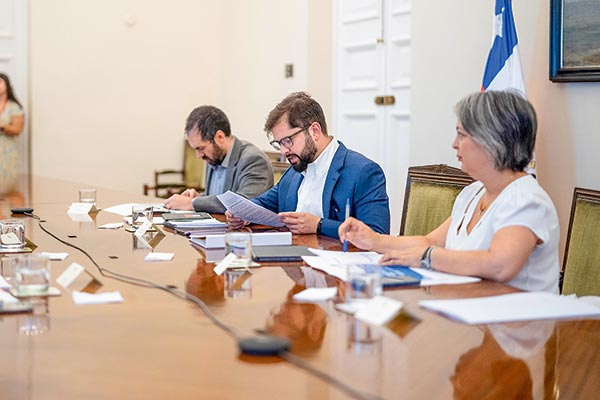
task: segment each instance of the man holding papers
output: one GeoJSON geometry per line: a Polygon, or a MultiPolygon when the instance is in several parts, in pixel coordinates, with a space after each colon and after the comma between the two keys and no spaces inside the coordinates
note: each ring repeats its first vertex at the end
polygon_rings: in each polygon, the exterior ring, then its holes
{"type": "Polygon", "coordinates": [[[232,135],[229,121],[224,112],[214,106],[201,106],[193,110],[187,119],[185,130],[188,142],[191,147],[195,149],[197,157],[207,161],[206,182],[206,190],[205,195],[199,195],[195,189],[188,189],[181,194],[173,195],[164,202],[165,208],[172,209],[202,211],[213,213],[225,213],[225,208],[215,196],[230,190],[251,199],[272,187],[274,179],[272,165],[265,153],[252,144],[238,139],[232,135]]]}
{"type": "MultiPolygon", "coordinates": [[[[348,149],[341,143],[328,134],[324,113],[320,105],[307,93],[299,92],[290,94],[271,111],[265,124],[265,130],[271,139],[270,144],[290,161],[291,167],[285,172],[278,184],[265,193],[253,199],[253,202],[279,214],[279,219],[295,234],[317,233],[332,237],[338,237],[338,227],[345,218],[347,202],[349,206],[349,214],[368,223],[373,230],[380,233],[390,233],[390,214],[384,174],[380,166],[359,153],[348,149]]],[[[244,221],[227,211],[227,220],[230,228],[236,229],[243,225],[244,221]]]]}

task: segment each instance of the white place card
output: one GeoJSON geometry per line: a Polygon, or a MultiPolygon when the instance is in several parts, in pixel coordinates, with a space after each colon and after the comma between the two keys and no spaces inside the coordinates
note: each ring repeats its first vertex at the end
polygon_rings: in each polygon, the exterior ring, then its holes
{"type": "Polygon", "coordinates": [[[388,322],[399,313],[403,305],[401,301],[382,296],[376,296],[368,301],[367,305],[356,312],[353,316],[357,319],[370,324],[379,326],[388,322]]]}
{"type": "Polygon", "coordinates": [[[75,215],[85,215],[96,212],[98,211],[93,203],[72,203],[69,208],[67,212],[68,214],[75,215]]]}
{"type": "Polygon", "coordinates": [[[97,229],[119,229],[123,227],[123,223],[122,222],[119,222],[115,223],[108,223],[97,227],[97,229]]]}
{"type": "Polygon", "coordinates": [[[60,285],[66,288],[84,271],[85,271],[84,267],[77,263],[72,263],[56,280],[60,285]]]}
{"type": "Polygon", "coordinates": [[[153,261],[151,262],[158,261],[169,261],[173,260],[174,256],[174,253],[166,253],[150,252],[145,256],[144,261],[153,261]]]}
{"type": "Polygon", "coordinates": [[[73,300],[75,304],[99,304],[116,303],[120,303],[124,301],[124,299],[119,291],[100,293],[96,294],[92,294],[84,292],[74,291],[73,294],[73,300]]]}
{"type": "Polygon", "coordinates": [[[151,228],[152,228],[153,225],[151,221],[146,220],[143,223],[140,227],[138,227],[134,233],[134,235],[140,238],[151,228]]]}
{"type": "MultiPolygon", "coordinates": [[[[233,253],[229,253],[218,263],[216,265],[212,270],[219,276],[223,274],[227,269],[232,268],[246,268],[246,266],[239,265],[236,255],[233,253]]],[[[252,261],[247,267],[259,267],[262,265],[256,262],[252,261]]]]}
{"type": "Polygon", "coordinates": [[[22,243],[18,236],[13,232],[11,232],[4,234],[0,235],[0,239],[2,244],[7,245],[14,245],[18,244],[21,245],[22,243]]]}
{"type": "Polygon", "coordinates": [[[47,256],[50,260],[57,261],[62,261],[66,259],[69,255],[69,253],[63,252],[52,253],[50,252],[42,252],[41,255],[43,256],[47,256]]]}

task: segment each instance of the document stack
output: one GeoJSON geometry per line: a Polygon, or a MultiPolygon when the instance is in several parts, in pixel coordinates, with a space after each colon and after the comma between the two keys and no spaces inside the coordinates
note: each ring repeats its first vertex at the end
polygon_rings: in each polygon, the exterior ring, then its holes
{"type": "Polygon", "coordinates": [[[224,222],[218,221],[207,213],[202,212],[198,213],[193,213],[179,214],[175,213],[163,214],[164,221],[164,226],[173,229],[176,233],[187,236],[193,235],[200,235],[221,234],[227,232],[227,224],[224,222]]]}

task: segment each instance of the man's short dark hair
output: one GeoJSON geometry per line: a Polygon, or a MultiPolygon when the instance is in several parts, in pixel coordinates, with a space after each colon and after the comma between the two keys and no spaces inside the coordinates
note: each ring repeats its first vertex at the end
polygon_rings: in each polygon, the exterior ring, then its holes
{"type": "Polygon", "coordinates": [[[287,117],[289,128],[301,128],[306,127],[315,122],[320,124],[322,132],[327,136],[327,126],[323,110],[319,103],[315,100],[307,92],[296,92],[290,94],[278,104],[268,115],[264,128],[265,132],[269,133],[285,114],[287,117]]]}
{"type": "Polygon", "coordinates": [[[224,132],[225,136],[231,136],[231,131],[230,124],[228,119],[224,112],[218,108],[213,106],[204,105],[196,108],[191,112],[186,121],[185,132],[188,136],[194,128],[197,128],[201,136],[202,140],[213,142],[216,132],[220,130],[224,132]]]}

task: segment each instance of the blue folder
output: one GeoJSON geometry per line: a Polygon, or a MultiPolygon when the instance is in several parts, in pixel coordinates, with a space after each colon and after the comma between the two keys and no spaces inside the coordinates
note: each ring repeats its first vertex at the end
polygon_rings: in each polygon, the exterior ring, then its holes
{"type": "Polygon", "coordinates": [[[387,265],[382,267],[382,284],[384,288],[390,288],[402,286],[415,285],[419,285],[423,276],[408,267],[400,265],[387,265]]]}

